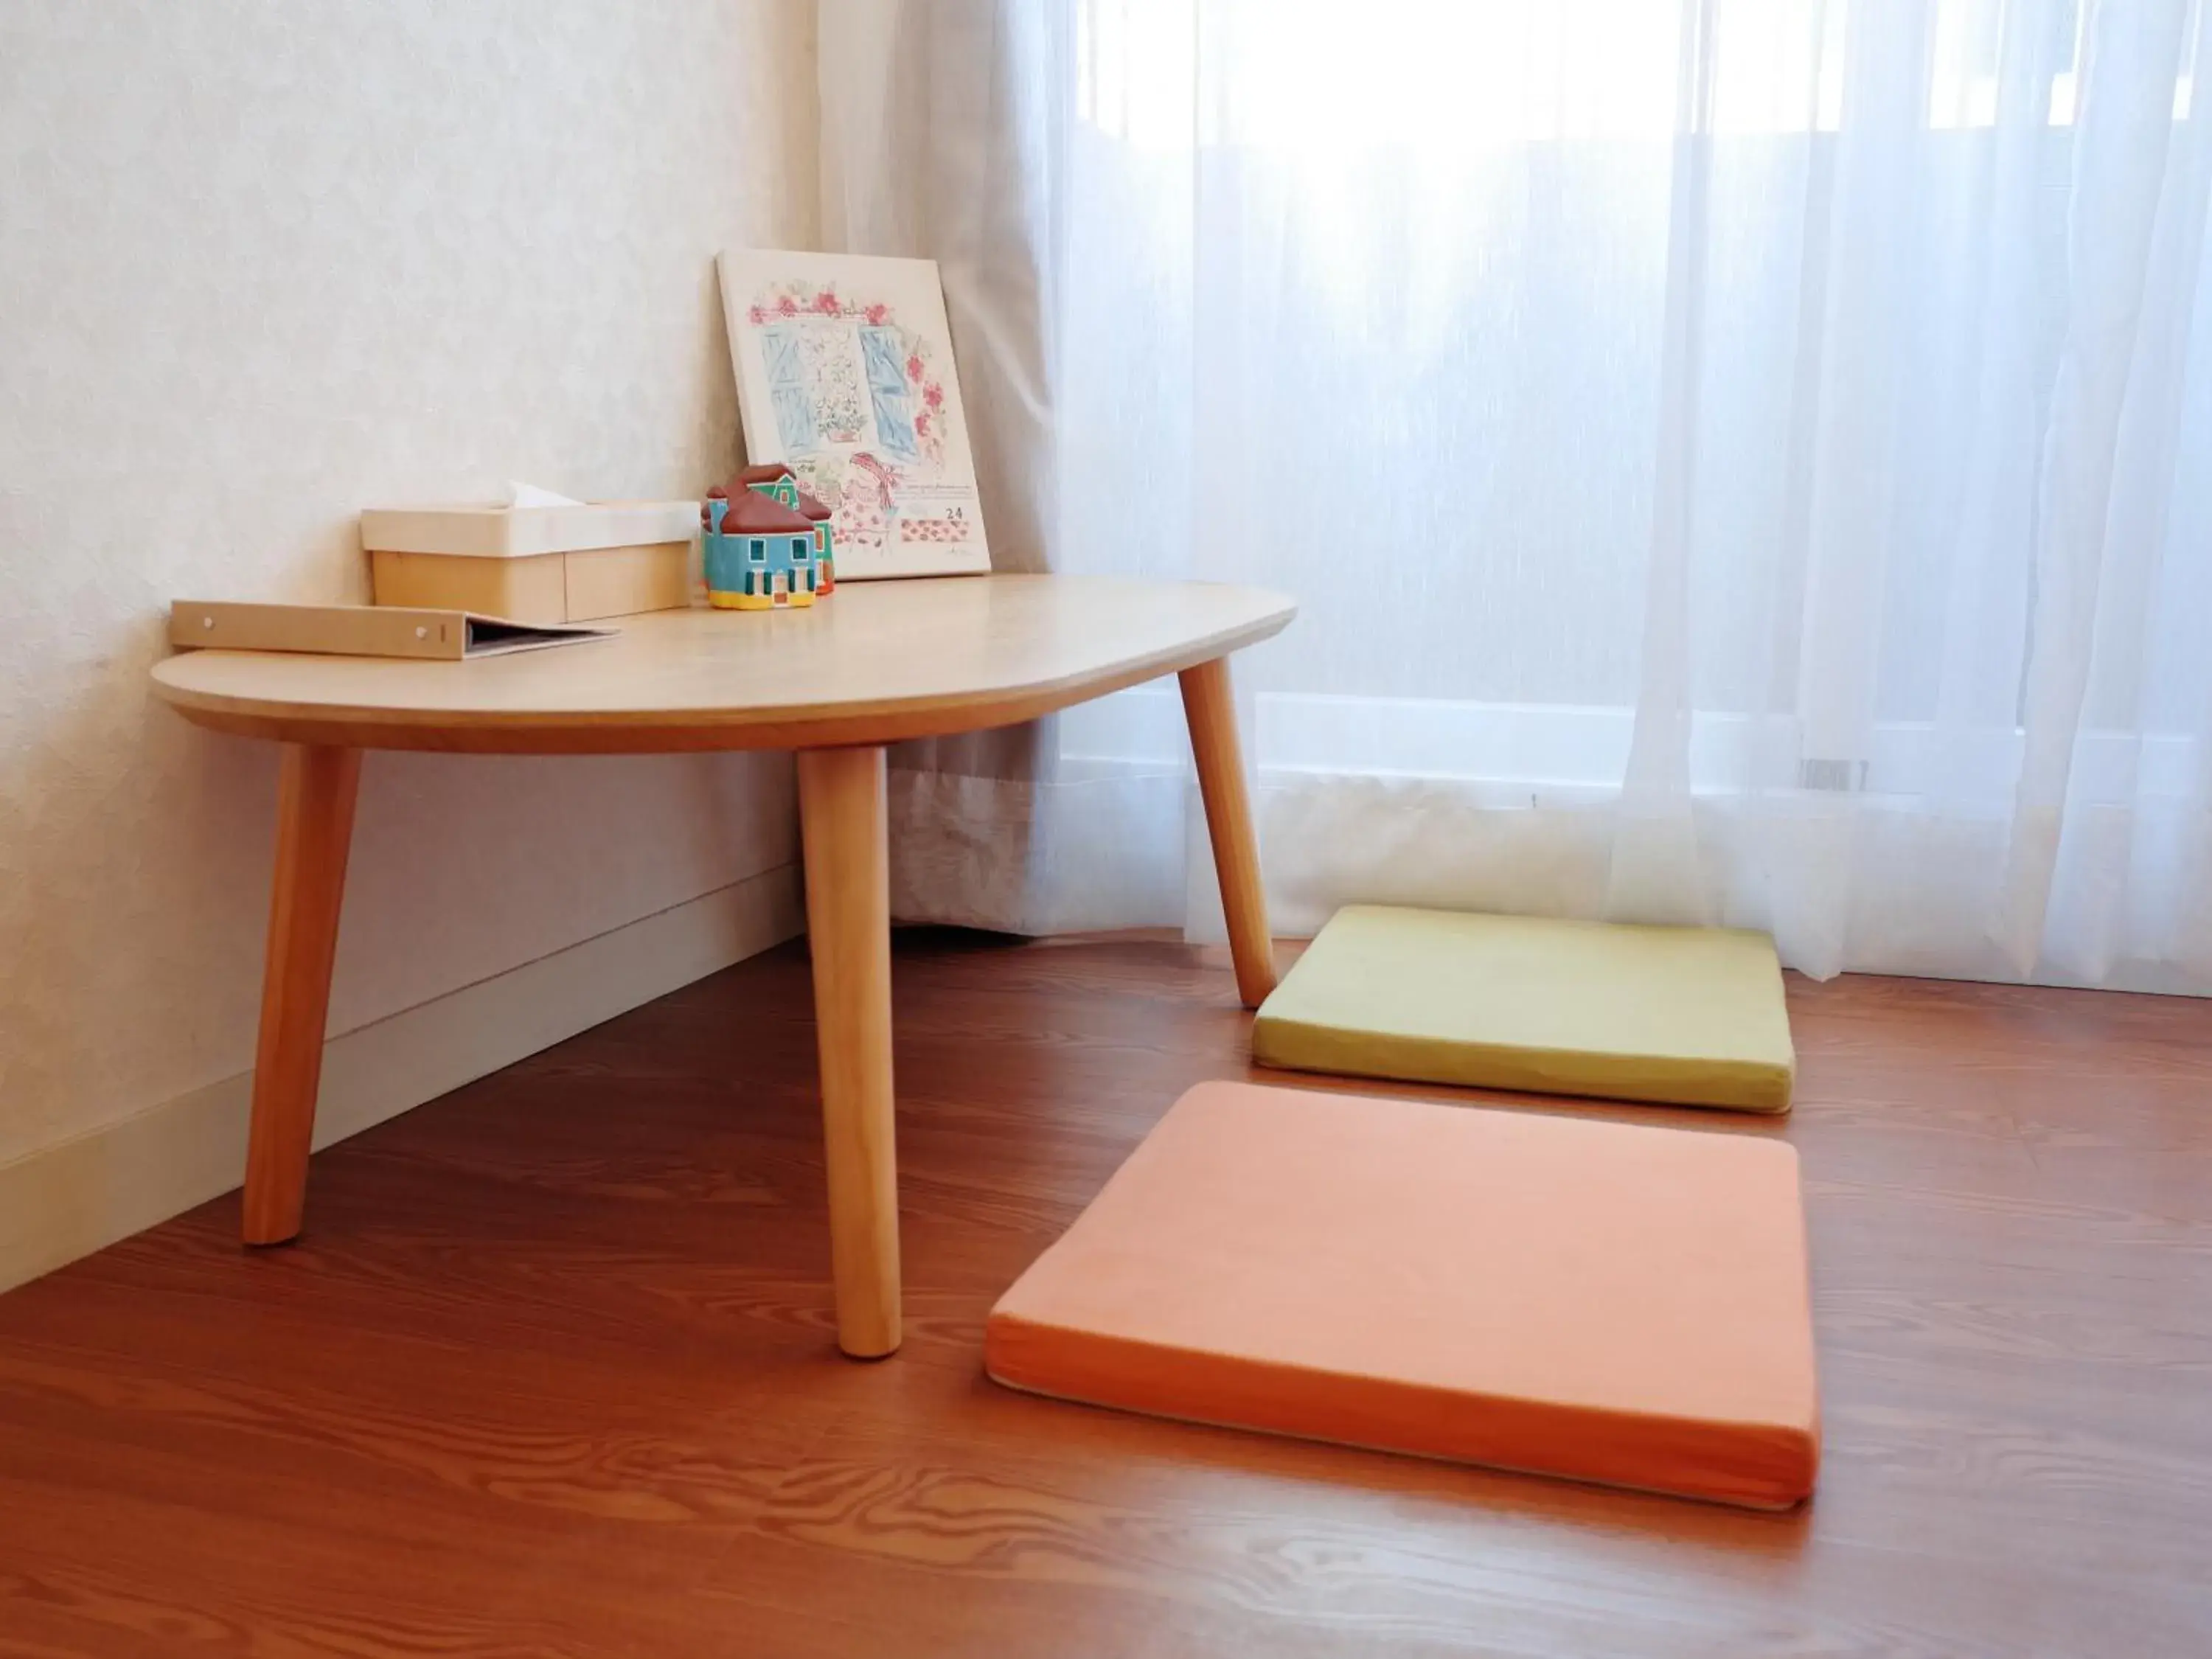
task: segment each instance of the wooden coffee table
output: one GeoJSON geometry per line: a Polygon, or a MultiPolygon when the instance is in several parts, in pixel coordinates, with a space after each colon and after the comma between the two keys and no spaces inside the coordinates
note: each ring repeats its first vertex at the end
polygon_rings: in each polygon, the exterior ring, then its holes
{"type": "Polygon", "coordinates": [[[330,985],[362,750],[387,749],[507,754],[601,754],[775,749],[797,750],[840,1346],[850,1356],[879,1358],[900,1344],[901,1310],[891,1051],[884,744],[1016,723],[1174,672],[1179,675],[1243,1002],[1255,1007],[1275,980],[1225,657],[1280,631],[1295,611],[1284,596],[1237,586],[1102,578],[997,575],[842,586],[811,610],[751,615],[698,609],[626,617],[612,640],[460,663],[221,651],[185,652],[155,665],[156,693],[199,725],[283,744],[273,889],[243,1200],[243,1239],[256,1246],[289,1242],[301,1229],[330,985]]]}

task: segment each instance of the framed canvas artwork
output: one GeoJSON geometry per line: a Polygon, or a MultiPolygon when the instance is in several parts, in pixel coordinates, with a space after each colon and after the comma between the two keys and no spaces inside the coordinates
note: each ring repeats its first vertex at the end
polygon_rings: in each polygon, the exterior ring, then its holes
{"type": "Polygon", "coordinates": [[[987,572],[989,558],[938,268],[932,260],[746,249],[723,252],[718,263],[748,461],[788,465],[804,489],[831,508],[838,580],[987,572]]]}

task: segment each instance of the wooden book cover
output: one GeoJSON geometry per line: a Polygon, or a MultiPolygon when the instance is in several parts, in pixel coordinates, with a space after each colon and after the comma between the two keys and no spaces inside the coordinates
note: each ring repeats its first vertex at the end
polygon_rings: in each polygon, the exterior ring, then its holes
{"type": "Polygon", "coordinates": [[[173,603],[169,637],[178,648],[214,648],[457,660],[481,658],[611,636],[617,629],[569,623],[529,623],[460,610],[347,605],[317,605],[181,600],[173,603]]]}

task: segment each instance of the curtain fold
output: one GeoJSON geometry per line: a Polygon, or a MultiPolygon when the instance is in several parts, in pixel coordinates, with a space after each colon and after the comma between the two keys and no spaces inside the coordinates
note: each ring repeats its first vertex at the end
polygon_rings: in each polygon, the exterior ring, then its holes
{"type": "MultiPolygon", "coordinates": [[[[1296,594],[1301,619],[1237,665],[1276,924],[1300,933],[1358,899],[1765,928],[1791,965],[2212,989],[2212,42],[2197,0],[1370,0],[1357,29],[1314,0],[822,0],[824,219],[830,246],[939,259],[1000,567],[1257,582],[1296,594]]],[[[1206,937],[1218,927],[1173,687],[1145,688],[1016,732],[902,750],[895,759],[895,902],[902,915],[1032,932],[1168,923],[1206,937]]]]}
{"type": "MultiPolygon", "coordinates": [[[[939,7],[888,0],[820,0],[818,31],[823,239],[826,249],[936,258],[940,267],[996,569],[1034,572],[1049,568],[1051,504],[1060,463],[1051,441],[1050,354],[1054,149],[1061,127],[1053,90],[1065,77],[1050,36],[1064,25],[1045,9],[957,3],[939,7]]],[[[1038,799],[1055,769],[1055,730],[1051,723],[907,743],[892,749],[889,780],[894,912],[901,917],[1039,933],[1056,930],[1063,918],[1042,870],[1030,870],[1031,851],[1047,843],[1038,799]]]]}

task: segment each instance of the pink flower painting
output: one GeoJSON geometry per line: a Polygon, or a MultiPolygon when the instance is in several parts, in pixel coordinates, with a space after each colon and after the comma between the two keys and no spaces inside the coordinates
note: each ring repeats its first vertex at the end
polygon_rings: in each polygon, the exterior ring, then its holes
{"type": "Polygon", "coordinates": [[[985,554],[955,367],[937,283],[901,262],[805,258],[755,252],[725,254],[731,318],[745,340],[733,342],[748,421],[765,423],[761,438],[775,442],[831,514],[840,550],[849,549],[860,573],[879,574],[872,561],[909,540],[943,557],[931,570],[982,568],[985,554]]]}

